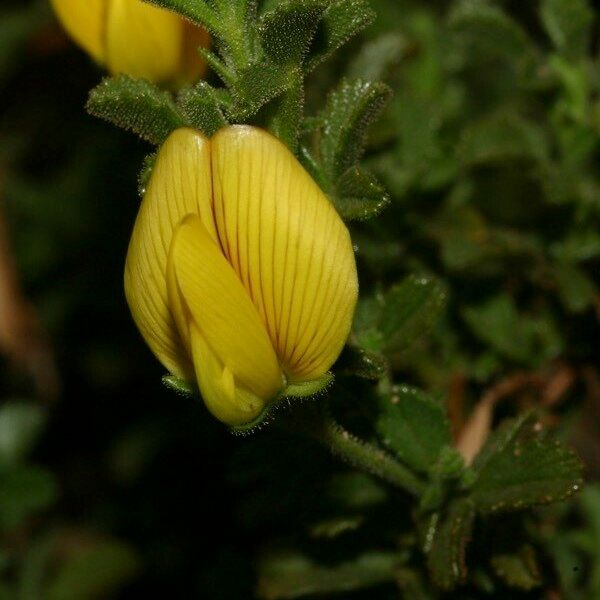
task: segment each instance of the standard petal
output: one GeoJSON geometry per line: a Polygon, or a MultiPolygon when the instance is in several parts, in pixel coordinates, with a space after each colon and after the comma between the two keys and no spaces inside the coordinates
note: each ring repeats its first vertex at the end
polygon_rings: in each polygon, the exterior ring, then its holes
{"type": "Polygon", "coordinates": [[[125,268],[125,293],[134,319],[144,338],[155,355],[170,372],[180,377],[190,376],[192,369],[169,306],[167,288],[167,260],[175,226],[188,214],[200,215],[209,233],[216,241],[217,237],[212,215],[212,193],[210,169],[210,144],[200,133],[189,129],[180,129],[171,134],[161,148],[157,157],[147,191],[141,204],[130,243],[125,268]]]}
{"type": "Polygon", "coordinates": [[[145,78],[151,81],[161,81],[173,78],[179,73],[183,58],[183,20],[176,14],[150,5],[138,0],[110,0],[106,24],[107,56],[107,66],[113,74],[127,74],[133,77],[145,78]]]}
{"type": "MultiPolygon", "coordinates": [[[[178,227],[173,239],[169,261],[169,270],[174,272],[174,277],[169,276],[171,305],[175,307],[177,300],[172,296],[179,295],[185,310],[189,311],[189,319],[177,319],[179,326],[196,328],[221,365],[224,374],[231,377],[230,391],[238,387],[245,389],[266,403],[274,398],[283,386],[283,377],[278,364],[277,358],[261,318],[235,272],[230,265],[198,216],[188,215],[178,227]]],[[[206,386],[206,377],[202,377],[198,369],[203,367],[194,354],[194,364],[200,387],[206,386]]],[[[194,353],[194,343],[192,338],[191,345],[194,353]]]]}
{"type": "Polygon", "coordinates": [[[277,139],[260,129],[246,126],[235,126],[220,130],[211,141],[215,218],[223,250],[242,281],[264,321],[283,368],[292,382],[318,378],[329,369],[338,356],[348,336],[357,299],[358,287],[355,261],[349,233],[332,204],[288,149],[277,139]]]}
{"type": "Polygon", "coordinates": [[[106,59],[106,52],[104,35],[106,14],[109,0],[50,0],[58,18],[65,29],[72,38],[98,62],[104,63],[106,59]]]}

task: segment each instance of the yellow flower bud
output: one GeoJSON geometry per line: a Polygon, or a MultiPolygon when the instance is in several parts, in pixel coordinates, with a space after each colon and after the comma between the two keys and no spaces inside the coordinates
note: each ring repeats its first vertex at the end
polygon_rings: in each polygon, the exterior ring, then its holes
{"type": "Polygon", "coordinates": [[[203,73],[204,65],[195,52],[196,47],[208,45],[208,34],[203,30],[188,23],[179,16],[166,10],[152,6],[139,0],[51,0],[56,14],[69,35],[98,62],[103,65],[113,74],[126,74],[136,78],[144,78],[155,82],[179,79],[194,80],[203,73]]]}
{"type": "Polygon", "coordinates": [[[160,149],[132,234],[125,269],[125,292],[133,317],[150,348],[166,368],[177,377],[196,381],[207,407],[219,419],[233,427],[254,422],[286,387],[323,378],[338,356],[348,336],[358,293],[356,266],[349,233],[336,210],[286,146],[265,131],[251,126],[228,126],[209,139],[191,129],[177,129],[160,149]]]}

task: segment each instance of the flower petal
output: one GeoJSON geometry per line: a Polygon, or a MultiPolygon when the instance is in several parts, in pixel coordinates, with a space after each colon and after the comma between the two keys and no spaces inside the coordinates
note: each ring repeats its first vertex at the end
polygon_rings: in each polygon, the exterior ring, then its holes
{"type": "Polygon", "coordinates": [[[113,74],[127,74],[133,77],[145,78],[151,81],[160,81],[173,78],[180,70],[183,57],[183,21],[177,14],[144,3],[140,0],[111,0],[107,18],[106,30],[107,50],[107,66],[113,74]]]}
{"type": "Polygon", "coordinates": [[[97,61],[103,63],[106,59],[106,52],[104,36],[104,32],[106,13],[109,0],[51,0],[55,12],[63,26],[72,39],[91,55],[97,61]]]}
{"type": "Polygon", "coordinates": [[[232,372],[223,364],[212,350],[194,323],[192,323],[190,331],[192,355],[198,383],[205,405],[214,416],[223,422],[231,426],[238,426],[250,423],[259,417],[267,403],[264,399],[260,398],[251,392],[237,385],[232,372]]]}
{"type": "Polygon", "coordinates": [[[203,374],[204,367],[195,347],[193,329],[197,331],[220,363],[225,379],[219,378],[219,386],[230,390],[229,395],[223,395],[223,402],[233,402],[233,390],[238,387],[246,389],[266,403],[274,398],[283,386],[283,379],[274,350],[258,313],[237,275],[230,265],[198,216],[188,215],[178,227],[173,239],[169,261],[169,270],[174,272],[175,277],[169,276],[169,296],[173,307],[176,303],[174,296],[180,295],[183,304],[189,312],[190,319],[177,319],[179,326],[191,325],[191,344],[193,357],[200,388],[205,387],[208,377],[203,374]]]}
{"type": "Polygon", "coordinates": [[[218,132],[211,141],[215,217],[223,251],[238,274],[263,319],[284,370],[293,382],[314,379],[323,375],[337,358],[348,336],[357,299],[358,287],[355,261],[349,233],[332,204],[288,149],[277,139],[260,129],[246,126],[232,126],[218,132]]]}
{"type": "Polygon", "coordinates": [[[148,187],[139,211],[130,243],[125,268],[125,293],[134,319],[144,338],[156,356],[169,371],[179,377],[188,377],[193,370],[187,357],[168,303],[167,284],[167,259],[175,226],[188,214],[200,214],[209,233],[216,241],[217,236],[212,217],[212,195],[209,142],[198,132],[188,129],[178,129],[168,138],[159,151],[148,187]]]}

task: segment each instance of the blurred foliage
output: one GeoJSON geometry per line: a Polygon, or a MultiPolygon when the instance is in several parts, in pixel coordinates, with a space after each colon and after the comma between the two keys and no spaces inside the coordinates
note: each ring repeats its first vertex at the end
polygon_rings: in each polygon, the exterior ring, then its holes
{"type": "MultiPolygon", "coordinates": [[[[98,83],[103,74],[64,39],[44,1],[12,1],[0,7],[0,193],[23,283],[53,341],[63,381],[63,394],[53,406],[34,401],[34,385],[7,361],[1,367],[0,442],[0,598],[66,600],[121,597],[294,598],[315,594],[328,598],[594,598],[600,594],[600,491],[593,481],[572,501],[536,507],[568,496],[581,486],[579,464],[568,443],[575,445],[592,479],[600,475],[600,375],[598,371],[600,230],[598,8],[586,0],[441,0],[263,1],[253,16],[251,3],[235,0],[229,28],[195,0],[163,1],[212,27],[216,47],[203,55],[214,70],[209,80],[174,94],[123,77],[98,83]],[[83,108],[90,88],[89,109],[156,144],[181,123],[212,133],[226,122],[259,122],[287,141],[351,225],[358,256],[362,290],[353,335],[339,362],[323,437],[366,473],[342,466],[298,427],[292,410],[252,438],[230,437],[200,405],[159,386],[162,373],[130,322],[121,287],[123,261],[136,208],[136,178],[150,147],[86,115],[83,108]],[[493,432],[470,465],[453,446],[484,401],[496,407],[493,432]]],[[[226,3],[216,0],[206,5],[218,15],[226,3]]]]}

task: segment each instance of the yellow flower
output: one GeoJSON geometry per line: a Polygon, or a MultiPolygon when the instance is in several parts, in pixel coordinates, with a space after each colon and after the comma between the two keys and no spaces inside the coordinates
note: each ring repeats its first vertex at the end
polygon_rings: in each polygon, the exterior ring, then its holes
{"type": "Polygon", "coordinates": [[[160,149],[132,234],[125,269],[125,291],[134,319],[153,353],[174,376],[196,381],[207,407],[220,420],[234,427],[254,422],[288,385],[299,385],[323,378],[339,355],[348,336],[358,293],[356,266],[349,233],[332,204],[292,154],[280,141],[261,129],[248,126],[228,126],[209,139],[191,129],[177,129],[160,149]]]}
{"type": "Polygon", "coordinates": [[[208,45],[208,34],[203,30],[188,23],[176,14],[150,5],[138,0],[51,0],[56,14],[69,35],[98,62],[103,65],[113,74],[126,74],[136,78],[145,78],[154,82],[179,79],[194,80],[202,74],[204,65],[195,52],[196,47],[208,45]]]}

